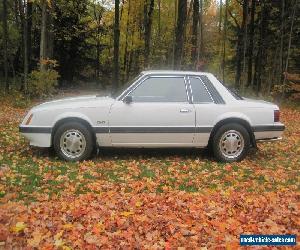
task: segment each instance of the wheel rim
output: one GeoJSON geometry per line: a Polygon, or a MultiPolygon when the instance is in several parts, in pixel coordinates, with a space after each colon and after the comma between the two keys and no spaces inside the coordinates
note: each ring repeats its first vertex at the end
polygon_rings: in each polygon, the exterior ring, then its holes
{"type": "Polygon", "coordinates": [[[244,141],[243,137],[240,132],[239,132],[235,130],[228,130],[230,131],[226,131],[222,136],[219,143],[219,147],[222,154],[224,156],[231,159],[236,158],[241,154],[244,148],[244,141]]]}
{"type": "Polygon", "coordinates": [[[79,130],[71,129],[72,130],[68,130],[63,133],[60,139],[60,148],[63,154],[69,158],[77,158],[81,156],[84,152],[86,148],[86,142],[85,137],[79,130]]]}

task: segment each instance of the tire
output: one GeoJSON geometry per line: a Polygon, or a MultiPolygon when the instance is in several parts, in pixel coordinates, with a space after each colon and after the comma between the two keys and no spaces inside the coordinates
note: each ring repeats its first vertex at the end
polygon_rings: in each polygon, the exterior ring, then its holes
{"type": "Polygon", "coordinates": [[[80,161],[88,159],[91,155],[94,149],[94,145],[95,145],[93,136],[90,130],[86,126],[79,122],[73,121],[75,122],[67,122],[59,127],[56,131],[54,135],[53,142],[54,148],[58,156],[62,159],[68,161],[80,161]]]}
{"type": "Polygon", "coordinates": [[[226,124],[220,127],[215,134],[213,138],[213,152],[215,157],[218,161],[225,162],[234,162],[243,160],[246,156],[249,150],[250,146],[250,137],[248,132],[245,127],[239,124],[233,123],[229,123],[231,124],[226,124]]]}

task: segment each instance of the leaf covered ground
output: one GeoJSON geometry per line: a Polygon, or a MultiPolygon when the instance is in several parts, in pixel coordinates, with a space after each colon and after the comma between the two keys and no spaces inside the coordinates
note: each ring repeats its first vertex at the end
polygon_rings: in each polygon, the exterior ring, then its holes
{"type": "Polygon", "coordinates": [[[92,160],[79,163],[66,163],[56,158],[54,152],[29,147],[28,143],[18,134],[18,125],[28,109],[14,107],[10,101],[2,101],[0,108],[0,249],[24,248],[55,249],[181,249],[207,248],[234,249],[239,248],[239,234],[299,234],[300,222],[299,184],[300,180],[300,111],[296,108],[282,108],[282,120],[287,127],[282,142],[261,144],[258,151],[253,151],[243,162],[231,164],[216,163],[205,151],[193,149],[141,150],[133,149],[103,149],[92,160]]]}

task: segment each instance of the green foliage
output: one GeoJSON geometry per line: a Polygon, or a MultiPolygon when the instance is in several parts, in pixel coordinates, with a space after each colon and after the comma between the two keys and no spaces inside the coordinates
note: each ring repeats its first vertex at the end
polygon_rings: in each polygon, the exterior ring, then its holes
{"type": "Polygon", "coordinates": [[[13,93],[11,93],[14,98],[14,99],[13,103],[12,101],[13,107],[18,108],[25,108],[29,106],[30,102],[30,100],[24,95],[18,91],[13,91],[13,93]]]}
{"type": "Polygon", "coordinates": [[[41,71],[35,70],[31,72],[28,78],[28,94],[32,97],[44,97],[53,94],[56,86],[57,86],[58,82],[59,75],[57,71],[52,69],[50,69],[46,71],[41,71]]]}

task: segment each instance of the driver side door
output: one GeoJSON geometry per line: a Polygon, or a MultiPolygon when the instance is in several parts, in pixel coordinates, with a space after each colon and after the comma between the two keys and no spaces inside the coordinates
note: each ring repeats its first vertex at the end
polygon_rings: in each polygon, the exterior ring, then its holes
{"type": "Polygon", "coordinates": [[[195,133],[195,109],[189,98],[186,85],[187,84],[184,76],[148,76],[139,83],[136,88],[127,94],[132,97],[132,102],[126,104],[123,100],[117,100],[112,106],[109,119],[109,125],[111,141],[113,146],[158,147],[179,146],[177,147],[192,146],[195,133]]]}

